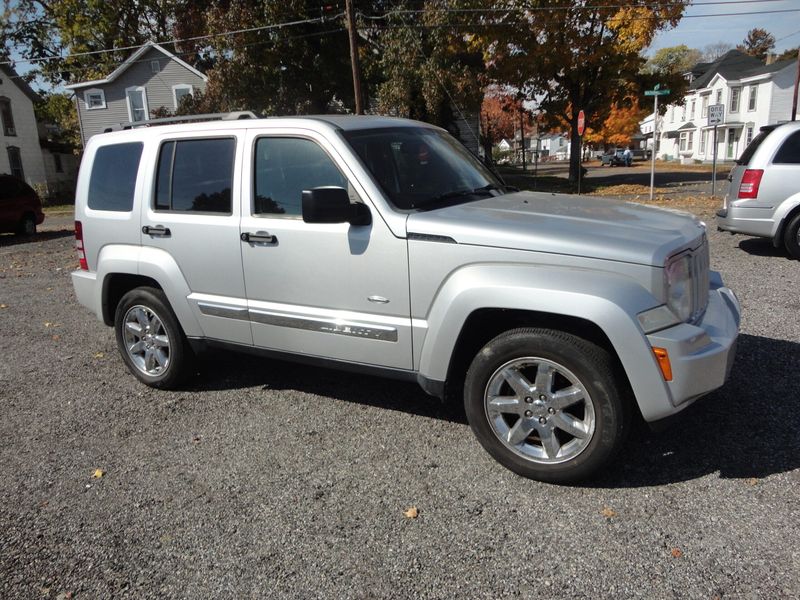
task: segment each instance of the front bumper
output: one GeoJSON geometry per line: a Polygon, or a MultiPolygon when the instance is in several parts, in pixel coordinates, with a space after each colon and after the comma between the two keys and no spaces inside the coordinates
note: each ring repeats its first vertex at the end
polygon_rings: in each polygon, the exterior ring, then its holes
{"type": "Polygon", "coordinates": [[[666,349],[669,355],[673,375],[672,380],[666,383],[671,405],[660,407],[656,414],[647,414],[647,421],[654,421],[668,417],[684,409],[699,397],[721,387],[729,376],[734,359],[741,315],[740,305],[733,291],[724,286],[720,274],[712,271],[708,306],[702,320],[696,325],[685,323],[648,335],[651,346],[666,349]]]}

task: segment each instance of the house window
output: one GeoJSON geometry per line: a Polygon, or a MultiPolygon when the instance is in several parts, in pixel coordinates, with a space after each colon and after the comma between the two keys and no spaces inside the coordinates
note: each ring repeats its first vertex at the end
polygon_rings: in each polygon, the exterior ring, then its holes
{"type": "Polygon", "coordinates": [[[705,153],[706,139],[707,137],[708,131],[701,131],[700,136],[700,142],[699,153],[702,155],[706,154],[705,153]]]}
{"type": "Polygon", "coordinates": [[[730,105],[730,112],[734,113],[739,111],[739,104],[740,100],[741,88],[732,88],[731,92],[730,105]]]}
{"type": "Polygon", "coordinates": [[[126,97],[127,101],[129,118],[131,122],[141,122],[149,119],[149,113],[147,103],[145,88],[141,87],[132,87],[126,89],[126,97]]]}
{"type": "Polygon", "coordinates": [[[681,152],[689,152],[692,150],[693,132],[681,132],[680,137],[680,143],[679,148],[681,152]]]}
{"type": "Polygon", "coordinates": [[[746,129],[746,146],[750,146],[749,145],[752,141],[753,137],[754,127],[749,125],[746,129]]]}
{"type": "Polygon", "coordinates": [[[87,110],[105,109],[106,107],[105,95],[103,90],[94,89],[92,90],[87,90],[84,94],[84,99],[87,110]]]}
{"type": "Polygon", "coordinates": [[[681,116],[681,122],[687,121],[686,120],[686,106],[685,103],[682,107],[681,116]]]}
{"type": "Polygon", "coordinates": [[[691,104],[690,119],[694,119],[695,118],[696,106],[696,100],[693,100],[691,104]]]}
{"type": "Polygon", "coordinates": [[[151,60],[150,63],[151,73],[156,74],[160,72],[160,64],[158,60],[151,60]]]}
{"type": "Polygon", "coordinates": [[[16,132],[14,124],[10,100],[4,97],[0,97],[0,118],[2,121],[2,127],[3,135],[8,136],[16,136],[16,132]]]}
{"type": "Polygon", "coordinates": [[[717,90],[715,96],[715,104],[721,104],[722,102],[722,90],[717,90]]]}
{"type": "Polygon", "coordinates": [[[179,108],[182,100],[187,96],[193,96],[193,87],[188,84],[178,84],[172,86],[174,105],[175,109],[179,108]]]}
{"type": "Polygon", "coordinates": [[[756,84],[749,87],[748,106],[748,111],[755,111],[757,102],[757,92],[758,88],[756,84]]]}
{"type": "Polygon", "coordinates": [[[55,171],[57,173],[63,173],[63,166],[62,162],[61,155],[57,153],[54,153],[53,156],[55,171]]]}
{"type": "Polygon", "coordinates": [[[21,157],[20,149],[18,147],[10,146],[7,149],[10,171],[12,175],[24,181],[24,172],[21,157]]]}
{"type": "Polygon", "coordinates": [[[708,109],[709,101],[709,96],[707,95],[702,97],[701,104],[701,109],[702,113],[701,114],[702,118],[707,118],[708,109]]]}

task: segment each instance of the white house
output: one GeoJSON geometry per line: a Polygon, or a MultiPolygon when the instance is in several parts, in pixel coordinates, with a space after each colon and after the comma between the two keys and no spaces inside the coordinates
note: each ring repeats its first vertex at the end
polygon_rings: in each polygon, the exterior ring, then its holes
{"type": "MultiPolygon", "coordinates": [[[[697,161],[709,162],[713,159],[714,141],[714,127],[708,125],[708,106],[720,104],[724,106],[724,122],[717,127],[717,159],[721,161],[735,160],[758,132],[761,126],[789,121],[796,64],[794,60],[765,64],[758,59],[732,49],[713,63],[699,63],[686,76],[691,82],[682,104],[669,105],[664,115],[658,117],[657,157],[666,160],[679,160],[685,163],[697,161]]],[[[641,132],[652,139],[655,118],[652,113],[640,123],[641,132]]],[[[647,146],[652,149],[652,140],[647,146]]]]}
{"type": "Polygon", "coordinates": [[[570,149],[568,137],[564,134],[550,134],[541,136],[539,148],[543,157],[548,157],[554,160],[563,160],[569,158],[570,149]]]}
{"type": "Polygon", "coordinates": [[[41,99],[9,65],[0,65],[0,145],[0,173],[8,173],[18,177],[32,185],[41,185],[46,183],[46,173],[34,110],[34,103],[41,99]]]}

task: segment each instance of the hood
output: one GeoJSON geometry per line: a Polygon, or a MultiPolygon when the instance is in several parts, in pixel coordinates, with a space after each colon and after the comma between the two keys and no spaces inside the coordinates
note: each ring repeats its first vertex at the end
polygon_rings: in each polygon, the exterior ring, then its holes
{"type": "Polygon", "coordinates": [[[461,244],[465,244],[596,258],[657,266],[663,266],[666,258],[675,251],[699,245],[705,229],[698,219],[688,214],[604,198],[535,192],[517,192],[410,215],[407,222],[407,234],[446,236],[461,244]]]}

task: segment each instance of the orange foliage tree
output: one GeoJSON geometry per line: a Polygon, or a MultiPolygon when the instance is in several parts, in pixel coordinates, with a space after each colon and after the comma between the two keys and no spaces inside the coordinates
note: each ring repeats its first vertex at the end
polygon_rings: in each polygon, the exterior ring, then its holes
{"type": "Polygon", "coordinates": [[[492,156],[492,147],[504,139],[512,140],[522,121],[524,125],[525,134],[529,135],[533,129],[533,123],[529,112],[524,110],[522,102],[516,95],[497,91],[491,91],[484,97],[481,107],[480,115],[481,135],[481,141],[487,157],[492,156]]]}
{"type": "Polygon", "coordinates": [[[599,128],[587,128],[584,139],[587,143],[595,145],[607,145],[626,146],[630,144],[632,136],[639,132],[639,124],[648,111],[640,107],[637,98],[628,98],[623,102],[616,102],[612,104],[608,115],[599,128]]]}

